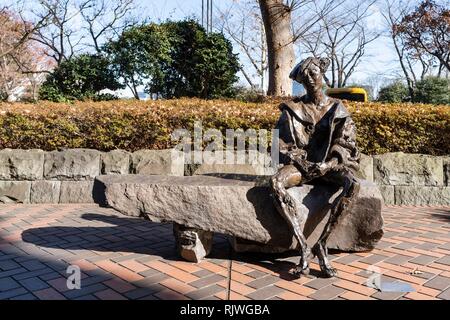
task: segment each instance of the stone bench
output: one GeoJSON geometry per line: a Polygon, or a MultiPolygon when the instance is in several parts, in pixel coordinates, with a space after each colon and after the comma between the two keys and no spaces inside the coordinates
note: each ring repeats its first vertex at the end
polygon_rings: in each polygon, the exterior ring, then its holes
{"type": "MultiPolygon", "coordinates": [[[[234,236],[234,248],[239,251],[258,251],[275,252],[297,248],[297,243],[287,224],[274,208],[267,185],[268,177],[244,176],[190,176],[180,177],[137,175],[110,175],[97,177],[95,183],[96,192],[104,197],[99,201],[128,216],[143,217],[155,222],[173,222],[175,234],[181,256],[190,261],[198,261],[208,254],[211,248],[213,232],[234,236]]],[[[329,238],[328,248],[346,251],[363,251],[372,250],[383,234],[383,220],[381,214],[383,202],[380,192],[375,184],[362,180],[361,189],[349,213],[341,218],[336,228],[329,238]]],[[[330,186],[320,185],[305,185],[300,187],[291,188],[289,192],[294,198],[299,209],[307,212],[308,218],[303,226],[305,235],[310,246],[318,239],[328,217],[331,201],[338,190],[333,190],[330,186]]]]}

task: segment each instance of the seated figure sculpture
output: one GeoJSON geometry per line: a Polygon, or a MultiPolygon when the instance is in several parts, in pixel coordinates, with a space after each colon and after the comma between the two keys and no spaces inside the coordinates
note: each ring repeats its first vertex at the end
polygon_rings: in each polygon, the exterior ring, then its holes
{"type": "Polygon", "coordinates": [[[300,261],[293,272],[298,275],[309,273],[309,261],[313,256],[318,258],[321,271],[325,277],[333,277],[338,274],[327,259],[327,239],[336,225],[340,216],[344,213],[359,191],[359,184],[354,175],[359,167],[360,156],[356,144],[356,128],[348,112],[341,101],[327,96],[323,92],[323,75],[330,63],[328,59],[310,57],[299,63],[292,71],[289,77],[302,84],[306,90],[306,94],[280,105],[281,115],[276,127],[279,131],[279,139],[280,161],[283,165],[271,179],[271,188],[276,208],[287,222],[299,243],[300,253],[300,261]],[[337,185],[340,191],[333,202],[329,218],[317,243],[310,250],[307,246],[305,237],[301,228],[302,223],[307,217],[300,216],[295,204],[287,189],[307,183],[317,183],[316,182],[337,185]]]}

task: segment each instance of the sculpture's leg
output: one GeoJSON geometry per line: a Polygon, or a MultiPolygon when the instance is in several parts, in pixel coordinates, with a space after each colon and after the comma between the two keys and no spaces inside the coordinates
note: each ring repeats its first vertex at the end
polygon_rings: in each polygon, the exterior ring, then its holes
{"type": "Polygon", "coordinates": [[[348,207],[353,199],[359,193],[359,184],[353,176],[353,174],[347,171],[340,171],[332,174],[331,178],[327,178],[333,183],[339,183],[339,185],[343,187],[343,190],[335,200],[331,209],[329,219],[317,243],[312,247],[312,254],[318,257],[321,270],[324,275],[328,277],[333,277],[337,275],[337,271],[332,267],[327,257],[328,253],[327,246],[327,241],[329,236],[336,226],[339,218],[348,207]]]}
{"type": "Polygon", "coordinates": [[[300,256],[301,256],[299,264],[294,271],[297,274],[308,274],[309,272],[308,257],[310,253],[301,227],[297,209],[294,201],[288,193],[286,189],[299,185],[302,181],[301,173],[293,166],[288,165],[279,170],[271,179],[271,187],[273,192],[274,202],[276,208],[292,229],[295,236],[299,243],[300,249],[300,256]]]}
{"type": "Polygon", "coordinates": [[[209,254],[212,248],[213,238],[213,234],[214,233],[198,229],[192,228],[177,224],[178,223],[173,223],[173,230],[176,241],[178,251],[181,256],[188,261],[195,262],[200,262],[203,258],[209,254]]]}

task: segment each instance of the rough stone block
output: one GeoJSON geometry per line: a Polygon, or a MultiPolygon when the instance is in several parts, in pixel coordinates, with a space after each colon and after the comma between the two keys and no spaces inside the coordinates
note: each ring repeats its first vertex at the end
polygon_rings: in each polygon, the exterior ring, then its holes
{"type": "Polygon", "coordinates": [[[257,152],[243,153],[240,154],[236,152],[224,152],[220,153],[216,152],[203,152],[203,163],[197,166],[193,173],[195,175],[233,174],[250,175],[271,175],[275,173],[276,169],[270,166],[271,162],[270,155],[257,152]]]}
{"type": "Polygon", "coordinates": [[[101,174],[130,174],[130,161],[131,155],[129,152],[122,150],[113,150],[109,152],[104,152],[101,157],[102,159],[101,174]]]}
{"type": "Polygon", "coordinates": [[[211,252],[213,241],[213,233],[193,228],[186,227],[178,224],[174,223],[173,227],[173,231],[178,251],[181,257],[189,261],[194,262],[199,262],[206,256],[211,252]]]}
{"type": "Polygon", "coordinates": [[[90,149],[67,149],[69,150],[47,152],[45,156],[44,169],[44,178],[51,180],[89,180],[93,179],[100,174],[100,157],[101,153],[99,151],[90,149]]]}
{"type": "Polygon", "coordinates": [[[0,180],[33,180],[42,179],[43,175],[44,151],[36,149],[25,150],[19,149],[4,149],[0,151],[0,180]]]}
{"type": "Polygon", "coordinates": [[[372,157],[367,155],[361,154],[360,167],[359,171],[356,173],[356,177],[365,180],[372,182],[374,181],[373,172],[373,159],[372,157]]]}
{"type": "MultiPolygon", "coordinates": [[[[97,177],[96,182],[102,184],[107,204],[126,215],[141,217],[145,216],[156,222],[172,222],[189,227],[206,231],[221,233],[269,245],[273,247],[296,248],[297,244],[288,225],[274,207],[267,185],[267,179],[263,177],[222,178],[207,176],[173,177],[161,176],[129,175],[116,176],[110,175],[97,177]]],[[[349,213],[342,218],[330,238],[329,247],[337,249],[355,251],[372,249],[383,234],[382,228],[383,222],[381,211],[383,201],[379,190],[373,183],[362,181],[360,191],[349,213]]],[[[308,220],[301,222],[310,245],[318,239],[329,214],[332,200],[337,191],[326,185],[305,185],[289,189],[289,193],[293,196],[302,215],[306,215],[308,220]]]]}
{"type": "Polygon", "coordinates": [[[395,205],[395,193],[394,186],[380,185],[378,187],[380,191],[384,201],[384,204],[389,205],[395,205]]]}
{"type": "Polygon", "coordinates": [[[59,202],[62,203],[93,203],[94,201],[93,193],[94,181],[61,181],[61,187],[59,202]]]}
{"type": "Polygon", "coordinates": [[[443,157],[443,161],[444,179],[444,183],[446,186],[450,186],[450,157],[443,157]]]}
{"type": "Polygon", "coordinates": [[[0,181],[0,202],[8,202],[29,203],[30,201],[30,195],[31,181],[0,181]]]}
{"type": "Polygon", "coordinates": [[[416,186],[395,186],[395,193],[396,205],[441,205],[450,206],[450,187],[438,187],[416,186]]]}
{"type": "Polygon", "coordinates": [[[173,149],[167,149],[165,150],[141,150],[137,151],[132,154],[132,173],[148,175],[159,175],[180,176],[184,176],[184,153],[173,149]]]}
{"type": "Polygon", "coordinates": [[[59,201],[61,185],[61,182],[59,181],[37,180],[39,181],[33,181],[31,185],[31,189],[30,202],[38,204],[45,203],[58,203],[59,201]]]}
{"type": "Polygon", "coordinates": [[[428,186],[443,186],[443,162],[442,157],[436,157],[427,155],[415,154],[406,154],[402,152],[396,152],[373,156],[374,164],[374,181],[380,185],[392,185],[399,186],[403,185],[428,186]]]}

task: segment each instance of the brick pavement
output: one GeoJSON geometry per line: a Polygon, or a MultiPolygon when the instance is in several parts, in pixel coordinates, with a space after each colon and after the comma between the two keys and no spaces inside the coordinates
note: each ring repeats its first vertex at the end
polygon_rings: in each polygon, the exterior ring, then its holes
{"type": "Polygon", "coordinates": [[[121,215],[113,210],[91,205],[75,205],[0,205],[0,299],[115,299],[119,300],[128,299],[275,299],[298,300],[325,299],[450,299],[450,207],[385,207],[384,212],[386,234],[375,250],[364,253],[332,253],[331,258],[334,265],[339,271],[339,277],[334,279],[317,278],[319,267],[316,260],[311,263],[311,275],[297,279],[289,272],[298,260],[297,256],[279,255],[237,254],[232,252],[225,236],[216,235],[213,252],[209,258],[198,264],[180,261],[176,253],[170,224],[158,224],[121,215]],[[381,284],[411,284],[415,292],[382,292],[365,284],[375,276],[374,272],[381,273],[381,284]],[[68,265],[78,265],[81,271],[81,289],[67,289],[68,265]]]}

